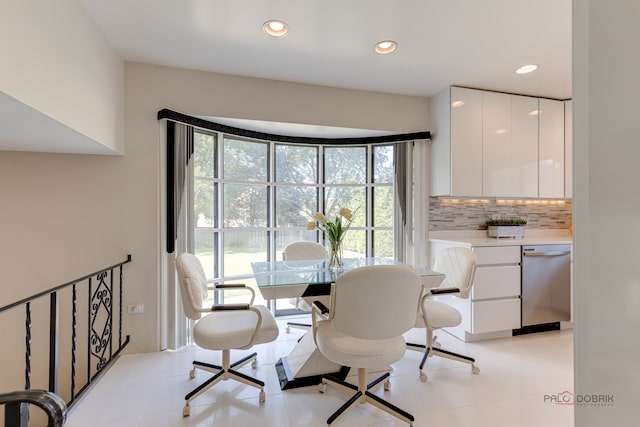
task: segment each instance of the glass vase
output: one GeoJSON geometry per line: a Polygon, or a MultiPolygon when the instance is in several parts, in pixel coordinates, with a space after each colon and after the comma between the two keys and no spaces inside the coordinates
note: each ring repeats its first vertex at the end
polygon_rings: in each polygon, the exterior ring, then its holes
{"type": "Polygon", "coordinates": [[[329,268],[333,270],[338,270],[344,268],[343,257],[343,247],[341,241],[330,241],[329,256],[329,268]]]}

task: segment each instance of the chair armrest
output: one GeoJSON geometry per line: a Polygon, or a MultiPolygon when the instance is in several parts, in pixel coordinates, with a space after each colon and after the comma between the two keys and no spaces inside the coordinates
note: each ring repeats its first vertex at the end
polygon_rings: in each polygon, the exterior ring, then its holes
{"type": "Polygon", "coordinates": [[[317,301],[313,301],[313,305],[317,306],[317,307],[322,315],[330,314],[328,313],[330,312],[329,308],[320,301],[316,300],[317,301]]]}
{"type": "Polygon", "coordinates": [[[318,319],[327,320],[330,314],[330,309],[320,301],[316,300],[312,302],[311,309],[312,331],[314,342],[317,347],[316,337],[317,327],[317,323],[318,319]]]}
{"type": "Polygon", "coordinates": [[[428,293],[432,295],[450,294],[453,293],[460,293],[460,289],[459,288],[455,288],[451,287],[453,288],[435,288],[429,289],[428,293]]]}
{"type": "Polygon", "coordinates": [[[220,304],[218,305],[214,305],[211,307],[211,311],[221,311],[242,310],[250,310],[251,306],[250,304],[220,304]]]}
{"type": "Polygon", "coordinates": [[[215,286],[214,289],[218,289],[222,290],[227,289],[231,289],[246,288],[248,287],[244,284],[219,284],[215,286]]]}
{"type": "Polygon", "coordinates": [[[424,305],[426,301],[430,298],[434,296],[442,295],[455,294],[459,294],[461,289],[454,287],[448,288],[432,288],[427,290],[423,295],[420,300],[420,306],[424,319],[427,324],[427,314],[424,309],[424,305]]]}
{"type": "Polygon", "coordinates": [[[218,284],[213,287],[208,287],[209,290],[218,291],[237,290],[242,289],[246,290],[251,293],[251,299],[249,303],[250,305],[254,304],[255,297],[255,293],[254,289],[244,284],[218,284]]]}

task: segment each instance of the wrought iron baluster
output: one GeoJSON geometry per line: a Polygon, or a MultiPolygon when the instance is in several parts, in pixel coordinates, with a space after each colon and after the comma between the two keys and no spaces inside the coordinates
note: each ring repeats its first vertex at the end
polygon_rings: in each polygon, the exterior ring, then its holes
{"type": "MultiPolygon", "coordinates": [[[[29,404],[27,403],[13,402],[5,406],[5,425],[14,426],[27,426],[29,423],[29,404]]],[[[26,312],[25,319],[25,326],[26,330],[25,341],[25,390],[29,390],[31,387],[30,381],[31,375],[31,328],[32,324],[31,319],[31,302],[26,302],[25,307],[26,312]]]]}
{"type": "MultiPolygon", "coordinates": [[[[37,319],[32,319],[32,304],[35,300],[46,297],[50,299],[49,328],[49,393],[56,394],[58,388],[60,363],[71,365],[70,396],[67,406],[71,407],[77,400],[120,354],[129,343],[130,335],[123,336],[123,321],[122,317],[124,280],[123,275],[123,265],[131,261],[130,254],[126,260],[104,269],[12,303],[0,307],[0,315],[23,305],[25,312],[24,389],[31,391],[32,363],[32,329],[38,326],[37,319]],[[87,382],[78,381],[80,350],[78,346],[78,338],[81,333],[79,325],[79,310],[84,310],[84,306],[78,300],[78,285],[83,291],[88,288],[87,303],[87,382]],[[70,353],[60,352],[60,339],[69,329],[60,330],[60,306],[67,296],[59,291],[72,287],[71,304],[72,308],[70,353]],[[115,349],[113,329],[115,321],[114,292],[119,287],[118,304],[118,342],[115,349]],[[119,283],[115,284],[113,275],[118,267],[119,283]],[[91,367],[93,356],[98,358],[97,366],[91,367]],[[65,361],[63,357],[70,357],[70,362],[65,361]],[[94,285],[94,278],[100,282],[94,285]],[[109,275],[109,283],[105,282],[109,275]]],[[[18,426],[28,425],[29,404],[26,399],[13,403],[7,403],[4,408],[5,417],[5,425],[18,426]]]]}
{"type": "MultiPolygon", "coordinates": [[[[120,288],[119,297],[119,346],[122,346],[122,325],[123,303],[123,265],[120,265],[119,270],[119,284],[120,288]]],[[[129,255],[129,261],[131,258],[129,255]]]]}
{"type": "Polygon", "coordinates": [[[49,391],[53,393],[57,393],[58,385],[58,363],[59,351],[58,347],[59,341],[58,333],[59,313],[58,291],[50,293],[49,345],[49,391]]]}
{"type": "Polygon", "coordinates": [[[88,312],[87,333],[87,383],[90,384],[91,382],[91,338],[92,340],[91,333],[91,310],[92,288],[92,278],[88,278],[88,309],[87,314],[88,312]]]}
{"type": "Polygon", "coordinates": [[[110,324],[109,331],[110,329],[109,350],[109,360],[111,360],[112,356],[112,348],[113,340],[111,339],[112,335],[113,327],[113,269],[111,269],[109,275],[110,284],[109,286],[110,290],[111,298],[109,306],[111,309],[110,324]]]}
{"type": "Polygon", "coordinates": [[[106,353],[112,337],[112,311],[113,307],[111,290],[105,281],[107,274],[107,269],[97,274],[96,278],[98,282],[91,298],[91,303],[90,307],[91,315],[91,341],[90,343],[91,355],[98,359],[96,369],[99,373],[106,364],[107,360],[106,353]]]}
{"type": "Polygon", "coordinates": [[[31,366],[31,304],[29,301],[26,305],[26,319],[25,324],[26,328],[25,345],[26,349],[25,356],[25,390],[30,390],[31,366]]]}
{"type": "Polygon", "coordinates": [[[76,350],[77,328],[77,295],[76,284],[74,283],[72,287],[72,339],[71,362],[71,401],[75,400],[75,390],[76,368],[76,350]]]}

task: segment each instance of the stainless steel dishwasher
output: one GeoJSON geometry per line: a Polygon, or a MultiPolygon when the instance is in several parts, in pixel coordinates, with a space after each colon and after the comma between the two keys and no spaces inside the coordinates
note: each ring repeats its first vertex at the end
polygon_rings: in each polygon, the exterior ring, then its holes
{"type": "Polygon", "coordinates": [[[522,327],[545,324],[570,320],[571,306],[570,271],[570,263],[571,245],[533,245],[522,247],[522,292],[521,296],[522,308],[522,327]]]}

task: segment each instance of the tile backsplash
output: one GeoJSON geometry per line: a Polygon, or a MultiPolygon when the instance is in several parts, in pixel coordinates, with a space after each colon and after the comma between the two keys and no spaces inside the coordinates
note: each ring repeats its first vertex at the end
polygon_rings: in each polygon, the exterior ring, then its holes
{"type": "Polygon", "coordinates": [[[429,200],[429,231],[458,230],[475,230],[486,229],[486,220],[496,217],[503,218],[523,218],[527,220],[526,228],[547,229],[568,229],[572,219],[572,205],[571,200],[506,200],[484,199],[480,200],[460,199],[442,199],[432,196],[429,200]]]}

